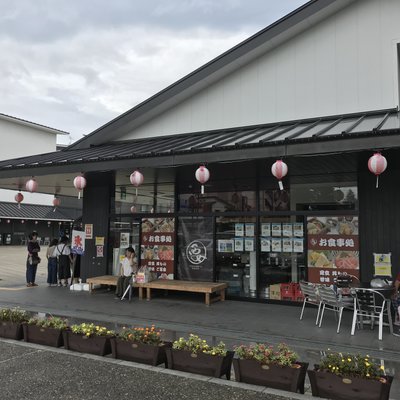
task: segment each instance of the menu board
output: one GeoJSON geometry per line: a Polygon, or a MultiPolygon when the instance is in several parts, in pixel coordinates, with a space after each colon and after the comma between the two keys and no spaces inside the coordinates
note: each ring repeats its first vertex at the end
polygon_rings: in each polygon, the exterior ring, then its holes
{"type": "Polygon", "coordinates": [[[271,236],[271,223],[261,223],[261,236],[263,237],[267,237],[271,236]]]}
{"type": "Polygon", "coordinates": [[[253,223],[246,223],[245,226],[245,235],[248,237],[254,237],[255,235],[255,224],[253,223]]]}
{"type": "Polygon", "coordinates": [[[271,223],[261,223],[261,237],[260,242],[261,252],[274,252],[297,253],[304,253],[304,238],[303,240],[304,232],[303,223],[279,222],[273,222],[271,223]]]}
{"type": "Polygon", "coordinates": [[[282,251],[285,252],[292,252],[293,250],[293,246],[292,239],[290,238],[285,238],[283,239],[282,240],[282,251]]]}
{"type": "Polygon", "coordinates": [[[244,250],[244,243],[243,238],[235,238],[234,241],[234,251],[237,252],[243,252],[244,250]]]}
{"type": "Polygon", "coordinates": [[[282,234],[281,223],[273,223],[271,224],[272,230],[272,236],[275,237],[280,237],[282,234]]]}
{"type": "Polygon", "coordinates": [[[223,253],[233,253],[234,251],[234,241],[233,239],[223,240],[221,239],[217,241],[217,248],[218,252],[223,253]]]}
{"type": "Polygon", "coordinates": [[[303,227],[303,223],[294,223],[293,226],[293,235],[296,237],[302,237],[304,236],[303,227]]]}
{"type": "Polygon", "coordinates": [[[308,217],[307,222],[308,246],[308,281],[315,283],[333,284],[338,275],[352,275],[359,278],[359,249],[358,220],[358,216],[335,216],[333,217],[308,217]]]}
{"type": "Polygon", "coordinates": [[[156,273],[158,278],[167,279],[174,279],[174,255],[175,221],[173,218],[142,218],[141,235],[141,244],[140,265],[148,267],[148,270],[156,273]]]}
{"type": "Polygon", "coordinates": [[[239,237],[244,236],[244,224],[242,223],[235,223],[235,236],[239,237]]]}
{"type": "Polygon", "coordinates": [[[271,239],[269,238],[262,237],[260,241],[261,247],[261,252],[270,252],[271,250],[271,239]]]}
{"type": "Polygon", "coordinates": [[[293,235],[293,225],[290,223],[283,223],[282,226],[282,233],[284,237],[292,237],[293,235]]]}
{"type": "Polygon", "coordinates": [[[303,253],[304,252],[304,248],[303,239],[294,238],[293,241],[293,252],[299,253],[303,253]]]}
{"type": "Polygon", "coordinates": [[[274,252],[281,252],[282,250],[282,241],[283,240],[279,239],[272,238],[271,243],[271,251],[274,252]]]}
{"type": "Polygon", "coordinates": [[[250,252],[254,251],[254,239],[252,238],[247,238],[244,240],[245,250],[246,251],[252,251],[250,252]]]}

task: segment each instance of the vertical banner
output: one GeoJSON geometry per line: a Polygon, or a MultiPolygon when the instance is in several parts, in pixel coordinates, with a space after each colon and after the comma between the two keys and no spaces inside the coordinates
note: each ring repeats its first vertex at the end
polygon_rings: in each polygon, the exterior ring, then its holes
{"type": "Polygon", "coordinates": [[[71,251],[73,254],[84,255],[85,249],[85,232],[73,230],[72,232],[71,245],[71,251]]]}
{"type": "Polygon", "coordinates": [[[175,220],[172,218],[143,218],[141,227],[142,231],[141,238],[141,244],[140,265],[145,266],[151,271],[156,273],[158,279],[174,279],[174,247],[175,225],[175,220]]]}
{"type": "MultiPolygon", "coordinates": [[[[179,219],[178,239],[179,247],[179,254],[177,271],[179,279],[183,280],[202,281],[213,281],[213,226],[211,217],[183,217],[179,219]]],[[[242,227],[238,227],[237,232],[243,232],[242,227]]],[[[243,239],[240,239],[242,248],[243,246],[243,239]]]]}
{"type": "Polygon", "coordinates": [[[358,216],[348,216],[336,217],[308,217],[307,223],[308,243],[308,281],[315,283],[333,284],[338,276],[343,275],[351,275],[359,279],[359,249],[358,220],[358,216]]]}
{"type": "Polygon", "coordinates": [[[93,239],[93,224],[85,224],[85,231],[86,239],[93,239]]]}

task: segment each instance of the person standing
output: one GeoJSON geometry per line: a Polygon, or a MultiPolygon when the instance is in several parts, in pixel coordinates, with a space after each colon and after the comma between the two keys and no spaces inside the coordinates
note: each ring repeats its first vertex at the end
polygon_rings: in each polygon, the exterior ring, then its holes
{"type": "Polygon", "coordinates": [[[393,305],[394,303],[396,313],[395,314],[395,319],[394,324],[398,326],[400,326],[400,271],[397,275],[397,276],[394,283],[395,291],[393,302],[393,305]]]}
{"type": "Polygon", "coordinates": [[[55,253],[56,247],[58,243],[58,239],[53,239],[50,244],[47,250],[46,255],[48,262],[48,273],[47,280],[48,286],[57,285],[57,257],[55,253]]]}
{"type": "Polygon", "coordinates": [[[67,236],[63,236],[60,241],[60,242],[56,247],[54,255],[58,257],[58,286],[68,286],[68,279],[71,278],[71,272],[70,268],[72,260],[71,251],[69,244],[69,240],[67,236]]]}
{"type": "Polygon", "coordinates": [[[121,298],[126,290],[130,283],[131,276],[136,273],[137,265],[137,261],[133,247],[128,247],[125,251],[125,257],[122,261],[121,266],[121,274],[118,279],[115,294],[116,298],[121,298]]]}
{"type": "Polygon", "coordinates": [[[39,234],[34,230],[29,236],[29,241],[27,246],[28,254],[26,267],[26,275],[27,287],[31,287],[38,286],[35,282],[37,267],[41,260],[39,256],[40,246],[37,240],[39,234]]]}

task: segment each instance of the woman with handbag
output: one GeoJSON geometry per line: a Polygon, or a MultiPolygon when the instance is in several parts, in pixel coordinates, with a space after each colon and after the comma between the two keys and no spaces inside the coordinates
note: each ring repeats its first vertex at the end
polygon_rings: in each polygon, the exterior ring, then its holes
{"type": "Polygon", "coordinates": [[[32,287],[39,286],[35,282],[37,267],[41,260],[39,256],[40,246],[37,240],[39,234],[34,230],[29,236],[29,241],[27,247],[28,252],[27,263],[26,275],[27,287],[32,287]]]}

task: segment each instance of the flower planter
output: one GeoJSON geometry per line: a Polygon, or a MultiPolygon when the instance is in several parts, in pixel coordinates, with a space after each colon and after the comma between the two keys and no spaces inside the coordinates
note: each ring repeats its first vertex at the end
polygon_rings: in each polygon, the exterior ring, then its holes
{"type": "Polygon", "coordinates": [[[381,381],[356,377],[344,378],[328,372],[313,370],[309,370],[308,373],[311,385],[313,396],[317,396],[335,400],[388,400],[393,377],[387,376],[381,381]]]}
{"type": "Polygon", "coordinates": [[[58,329],[40,327],[40,326],[24,324],[23,326],[24,338],[25,341],[53,347],[59,347],[63,346],[63,341],[62,330],[58,329]]]}
{"type": "Polygon", "coordinates": [[[110,337],[104,336],[95,336],[87,337],[80,334],[76,334],[68,330],[63,331],[64,346],[66,349],[83,353],[87,353],[102,356],[106,355],[111,353],[110,337]]]}
{"type": "Polygon", "coordinates": [[[112,338],[111,341],[112,355],[114,358],[156,366],[163,363],[167,365],[166,349],[171,347],[173,343],[164,343],[160,345],[142,344],[144,343],[123,340],[116,338],[112,338]]]}
{"type": "Polygon", "coordinates": [[[215,356],[202,353],[197,354],[193,354],[189,351],[183,350],[171,349],[166,349],[168,364],[168,368],[188,372],[220,378],[224,374],[228,380],[230,379],[232,360],[235,352],[229,351],[227,352],[226,356],[215,356]]]}
{"type": "Polygon", "coordinates": [[[23,337],[23,330],[22,325],[21,323],[17,323],[6,321],[0,321],[0,337],[12,339],[17,340],[21,340],[23,337]]]}
{"type": "Polygon", "coordinates": [[[287,366],[279,366],[273,364],[263,365],[258,361],[250,359],[234,359],[233,362],[235,374],[235,380],[241,382],[269,387],[272,388],[294,392],[299,392],[304,394],[304,386],[305,378],[308,366],[308,363],[296,363],[296,365],[291,367],[287,366]]]}

